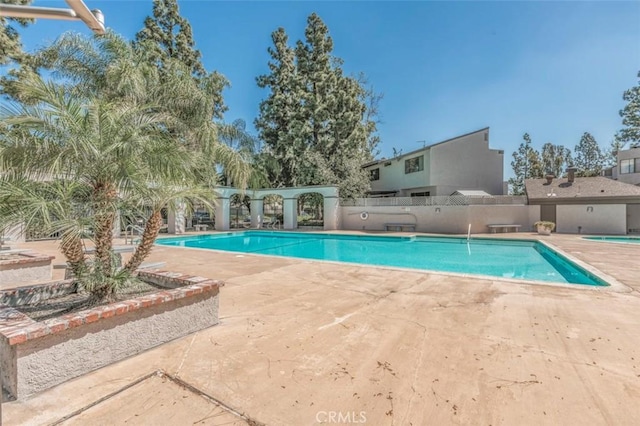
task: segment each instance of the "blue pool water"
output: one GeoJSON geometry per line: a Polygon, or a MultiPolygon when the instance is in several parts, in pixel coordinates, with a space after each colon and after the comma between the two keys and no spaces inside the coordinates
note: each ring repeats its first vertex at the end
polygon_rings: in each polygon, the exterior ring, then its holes
{"type": "Polygon", "coordinates": [[[409,268],[530,280],[603,286],[607,284],[554,251],[535,241],[484,239],[472,239],[468,243],[465,238],[435,237],[387,237],[257,231],[240,232],[160,239],[155,243],[163,245],[301,258],[409,268]]]}
{"type": "Polygon", "coordinates": [[[604,237],[583,237],[583,239],[598,241],[612,242],[632,244],[640,244],[640,237],[628,237],[624,236],[616,237],[608,236],[604,237]]]}

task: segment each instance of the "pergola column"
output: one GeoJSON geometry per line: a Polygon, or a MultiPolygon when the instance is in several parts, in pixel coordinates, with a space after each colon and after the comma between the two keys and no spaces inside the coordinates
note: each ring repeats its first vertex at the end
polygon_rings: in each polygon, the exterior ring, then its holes
{"type": "Polygon", "coordinates": [[[297,229],[297,198],[284,198],[283,203],[283,228],[286,230],[293,230],[297,229]]]}
{"type": "Polygon", "coordinates": [[[168,233],[173,234],[181,234],[185,233],[185,204],[182,202],[177,202],[175,208],[176,209],[168,209],[168,233]]]}
{"type": "Polygon", "coordinates": [[[251,199],[251,228],[261,228],[264,215],[263,208],[264,210],[264,201],[261,197],[260,199],[251,199]]]}
{"type": "Polygon", "coordinates": [[[230,228],[230,198],[219,197],[216,204],[215,209],[215,229],[218,231],[228,231],[230,228]]]}
{"type": "Polygon", "coordinates": [[[338,224],[339,198],[336,196],[325,196],[323,200],[323,210],[324,230],[338,230],[338,224]]]}

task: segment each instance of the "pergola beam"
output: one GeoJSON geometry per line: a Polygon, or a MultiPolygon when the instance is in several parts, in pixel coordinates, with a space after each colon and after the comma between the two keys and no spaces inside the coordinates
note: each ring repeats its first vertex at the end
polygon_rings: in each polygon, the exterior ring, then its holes
{"type": "Polygon", "coordinates": [[[0,3],[0,16],[4,16],[16,18],[23,18],[36,19],[40,18],[47,19],[72,20],[79,20],[83,22],[93,31],[97,34],[105,34],[104,18],[102,12],[98,10],[90,11],[82,0],[65,0],[71,9],[30,6],[6,4],[7,3],[0,3]]]}

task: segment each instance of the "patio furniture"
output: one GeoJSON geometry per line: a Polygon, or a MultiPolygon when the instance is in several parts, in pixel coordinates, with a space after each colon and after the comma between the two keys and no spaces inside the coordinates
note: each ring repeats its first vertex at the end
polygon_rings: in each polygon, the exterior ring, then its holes
{"type": "Polygon", "coordinates": [[[518,232],[522,225],[516,224],[490,224],[486,226],[489,228],[489,229],[491,233],[497,233],[497,229],[502,229],[502,232],[507,233],[509,229],[513,229],[513,232],[518,232]]]}

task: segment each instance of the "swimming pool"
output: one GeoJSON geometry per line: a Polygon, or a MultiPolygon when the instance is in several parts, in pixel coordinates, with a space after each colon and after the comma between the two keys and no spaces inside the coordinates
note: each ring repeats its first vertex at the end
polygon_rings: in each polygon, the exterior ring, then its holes
{"type": "Polygon", "coordinates": [[[537,241],[486,239],[472,239],[468,242],[465,238],[413,236],[409,237],[344,235],[259,231],[239,232],[159,239],[155,243],[161,245],[206,249],[352,263],[481,275],[504,278],[600,286],[606,287],[607,283],[537,241]]]}
{"type": "Polygon", "coordinates": [[[621,236],[617,237],[611,236],[605,236],[601,237],[583,237],[583,239],[595,241],[613,242],[617,243],[634,244],[640,244],[640,237],[621,236]]]}

